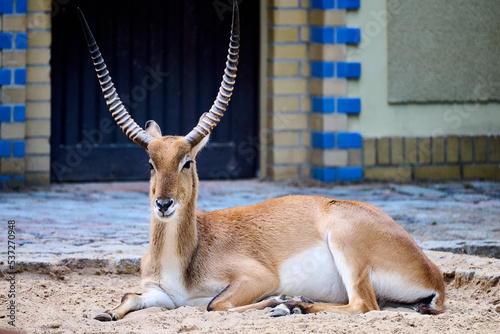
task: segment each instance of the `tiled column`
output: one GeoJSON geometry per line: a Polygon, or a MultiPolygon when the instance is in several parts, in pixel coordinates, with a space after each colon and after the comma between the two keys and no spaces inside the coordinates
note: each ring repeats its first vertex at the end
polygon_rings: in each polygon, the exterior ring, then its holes
{"type": "Polygon", "coordinates": [[[26,116],[26,76],[27,22],[26,18],[27,8],[27,0],[0,1],[1,27],[0,40],[1,60],[0,79],[1,93],[0,116],[0,188],[19,188],[25,183],[25,157],[26,143],[25,138],[26,116]]]}
{"type": "Polygon", "coordinates": [[[313,168],[313,178],[326,182],[360,180],[363,176],[361,156],[362,141],[361,134],[348,132],[348,115],[361,113],[361,99],[354,97],[348,97],[347,86],[347,80],[358,80],[361,76],[361,63],[346,63],[346,51],[349,44],[359,44],[361,35],[359,28],[351,27],[346,27],[346,10],[354,10],[359,8],[361,2],[349,0],[312,0],[310,13],[311,33],[310,55],[311,61],[311,76],[310,91],[312,102],[311,128],[312,132],[312,148],[311,161],[313,168]]]}
{"type": "Polygon", "coordinates": [[[310,173],[309,162],[310,140],[309,123],[310,101],[308,93],[308,82],[309,72],[308,49],[309,32],[308,23],[308,0],[269,0],[268,5],[268,80],[267,113],[268,122],[267,137],[268,148],[267,169],[267,176],[275,180],[284,179],[296,179],[302,177],[309,177],[310,173]]]}
{"type": "Polygon", "coordinates": [[[50,183],[50,100],[51,96],[50,83],[51,8],[51,0],[11,0],[9,1],[0,1],[1,26],[0,39],[1,60],[0,77],[1,93],[0,116],[0,188],[18,188],[25,184],[32,185],[44,185],[50,183]]]}
{"type": "Polygon", "coordinates": [[[28,0],[27,27],[28,38],[27,53],[26,112],[27,116],[26,125],[26,183],[32,185],[44,185],[50,183],[50,159],[51,107],[50,60],[51,34],[51,1],[43,0],[28,0]]]}

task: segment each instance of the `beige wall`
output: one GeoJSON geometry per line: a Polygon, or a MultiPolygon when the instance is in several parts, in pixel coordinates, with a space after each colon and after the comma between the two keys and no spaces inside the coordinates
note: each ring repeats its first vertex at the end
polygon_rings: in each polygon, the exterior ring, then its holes
{"type": "MultiPolygon", "coordinates": [[[[391,12],[397,15],[399,6],[404,0],[363,0],[359,11],[348,12],[347,26],[361,26],[362,34],[362,43],[358,46],[349,46],[348,51],[348,61],[358,61],[362,63],[362,75],[360,80],[348,82],[348,96],[361,97],[362,103],[362,111],[360,115],[349,116],[349,131],[361,133],[364,138],[375,137],[406,136],[404,137],[419,136],[460,135],[477,135],[500,134],[500,103],[468,104],[415,104],[393,105],[388,104],[387,59],[387,25],[386,12],[391,12]]],[[[476,86],[480,90],[486,88],[482,82],[478,81],[476,86]]]]}

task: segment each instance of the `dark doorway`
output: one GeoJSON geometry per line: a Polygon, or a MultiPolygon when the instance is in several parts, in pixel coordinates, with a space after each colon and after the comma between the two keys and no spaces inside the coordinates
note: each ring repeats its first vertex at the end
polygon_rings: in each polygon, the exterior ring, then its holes
{"type": "MultiPolygon", "coordinates": [[[[73,0],[54,9],[52,21],[52,98],[51,175],[52,181],[90,181],[143,180],[149,177],[148,157],[146,152],[127,138],[113,121],[102,96],[76,12],[78,6],[82,9],[92,29],[118,91],[128,110],[137,123],[142,126],[151,118],[160,124],[164,134],[185,135],[195,126],[201,114],[209,109],[217,93],[223,72],[229,40],[231,20],[231,0],[135,1],[114,0],[100,1],[81,1],[73,0]]],[[[198,157],[198,171],[201,178],[208,179],[248,178],[256,176],[258,163],[257,158],[259,38],[259,1],[242,1],[240,6],[241,20],[241,47],[237,83],[230,105],[223,120],[214,131],[209,144],[198,157]]]]}

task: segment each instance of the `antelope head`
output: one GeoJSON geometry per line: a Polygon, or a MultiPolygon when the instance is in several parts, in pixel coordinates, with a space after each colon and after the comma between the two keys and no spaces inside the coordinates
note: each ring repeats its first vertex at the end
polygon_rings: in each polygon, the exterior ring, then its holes
{"type": "Polygon", "coordinates": [[[118,95],[93,35],[81,11],[78,10],[97,75],[106,102],[113,117],[119,126],[131,140],[148,151],[151,170],[150,195],[152,209],[157,219],[164,221],[172,219],[179,215],[194,213],[198,183],[195,161],[196,155],[205,145],[208,141],[210,133],[223,117],[231,97],[235,82],[239,51],[239,15],[237,1],[234,0],[231,35],[226,65],[220,88],[214,103],[207,113],[202,115],[197,125],[185,136],[162,136],[161,129],[155,121],[147,121],[144,131],[130,116],[118,95]]]}
{"type": "Polygon", "coordinates": [[[151,170],[150,193],[151,205],[152,211],[157,218],[164,221],[175,218],[177,214],[184,216],[195,209],[195,205],[198,182],[198,178],[196,170],[195,159],[197,154],[204,146],[208,142],[209,134],[202,136],[202,140],[197,144],[193,144],[184,137],[174,136],[162,136],[160,128],[156,122],[149,120],[146,124],[146,132],[154,138],[148,145],[149,161],[151,170]]]}

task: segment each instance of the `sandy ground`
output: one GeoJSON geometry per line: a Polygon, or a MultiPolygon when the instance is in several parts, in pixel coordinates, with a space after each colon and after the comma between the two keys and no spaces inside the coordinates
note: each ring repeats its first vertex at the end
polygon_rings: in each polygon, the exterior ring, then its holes
{"type": "MultiPolygon", "coordinates": [[[[324,313],[270,318],[265,311],[251,310],[241,314],[222,312],[208,312],[201,308],[184,307],[174,310],[152,308],[131,313],[120,321],[104,323],[93,320],[93,316],[118,303],[125,292],[139,292],[139,276],[114,273],[105,268],[97,269],[90,268],[72,271],[65,267],[57,267],[46,273],[25,272],[16,274],[17,305],[16,328],[31,333],[220,333],[298,333],[303,332],[326,333],[498,333],[500,322],[500,260],[464,255],[428,251],[428,255],[443,270],[447,285],[446,313],[436,316],[423,316],[410,309],[398,308],[385,308],[379,312],[372,312],[362,315],[348,316],[324,313]]],[[[0,299],[1,305],[8,305],[6,281],[2,280],[0,299]]],[[[8,328],[5,308],[0,309],[0,327],[8,328]]]]}

